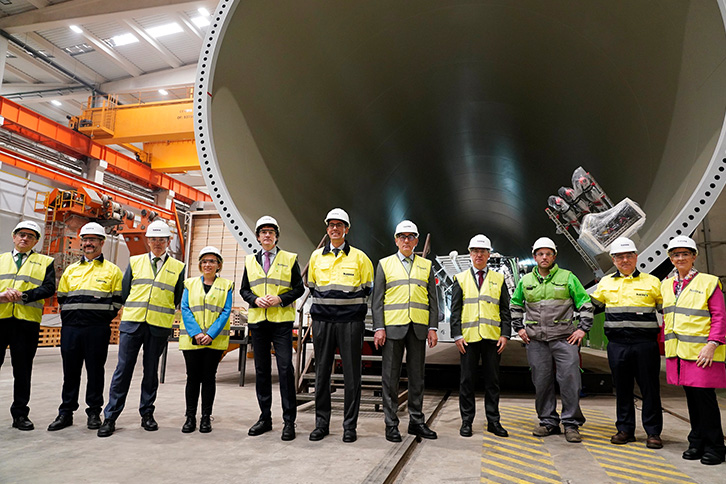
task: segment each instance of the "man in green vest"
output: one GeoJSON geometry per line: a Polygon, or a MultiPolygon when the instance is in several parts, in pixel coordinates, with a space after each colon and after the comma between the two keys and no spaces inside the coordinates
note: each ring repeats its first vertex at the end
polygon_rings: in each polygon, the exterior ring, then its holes
{"type": "Polygon", "coordinates": [[[398,390],[404,350],[406,351],[406,364],[408,379],[408,404],[409,416],[408,433],[427,439],[437,439],[437,434],[426,425],[422,407],[423,403],[426,342],[431,347],[436,346],[439,315],[436,284],[431,262],[413,253],[419,238],[417,226],[412,221],[404,220],[397,225],[394,234],[394,241],[399,250],[396,254],[380,260],[375,275],[372,299],[373,326],[375,331],[374,342],[376,348],[383,347],[382,376],[382,389],[386,440],[393,442],[402,442],[398,426],[398,390]]]}
{"type": "Polygon", "coordinates": [[[272,400],[272,377],[270,347],[274,347],[279,379],[280,392],[284,423],[281,438],[284,442],[295,439],[296,401],[296,391],[292,352],[292,331],[296,314],[294,302],[304,293],[304,287],[296,254],[279,249],[277,245],[279,238],[279,224],[272,216],[263,216],[256,223],[256,236],[263,250],[247,256],[239,295],[249,304],[248,320],[254,351],[257,399],[261,412],[259,419],[248,431],[248,435],[256,436],[272,430],[271,404],[272,400]]]}
{"type": "Polygon", "coordinates": [[[0,333],[0,367],[4,361],[6,348],[10,348],[14,382],[13,402],[10,409],[13,420],[12,427],[25,431],[34,430],[34,424],[28,419],[33,359],[36,353],[45,299],[55,294],[56,282],[53,258],[32,251],[42,236],[40,226],[32,221],[20,221],[12,231],[14,250],[0,255],[0,325],[3,329],[0,333]]]}
{"type": "Polygon", "coordinates": [[[511,334],[511,321],[509,305],[509,292],[505,283],[503,274],[488,269],[487,265],[492,249],[490,239],[481,234],[473,237],[469,244],[469,251],[472,264],[471,268],[456,275],[452,289],[451,304],[451,333],[461,355],[461,369],[459,399],[459,406],[462,419],[460,435],[464,437],[473,436],[472,425],[476,412],[475,391],[480,359],[482,361],[485,380],[485,411],[488,424],[486,430],[500,437],[507,437],[508,433],[500,424],[499,401],[500,394],[499,381],[499,371],[500,355],[506,346],[511,334]]]}
{"type": "Polygon", "coordinates": [[[545,236],[535,242],[532,251],[537,266],[519,281],[510,302],[512,325],[527,346],[527,355],[536,392],[535,407],[540,421],[533,431],[533,435],[542,437],[561,433],[560,421],[564,427],[566,440],[573,443],[582,442],[578,427],[586,422],[579,405],[581,382],[579,359],[579,344],[593,324],[593,310],[590,298],[579,280],[571,272],[559,268],[555,262],[557,251],[554,242],[545,236]],[[556,410],[555,375],[559,385],[562,404],[561,419],[556,410]],[[577,310],[579,318],[574,317],[577,310]],[[577,326],[573,324],[579,319],[577,326]]]}
{"type": "Polygon", "coordinates": [[[147,431],[159,430],[153,415],[155,398],[158,387],[158,363],[171,331],[176,310],[182,299],[184,288],[184,264],[170,256],[167,251],[172,234],[166,222],[160,220],[150,223],[147,229],[146,238],[151,250],[147,253],[131,257],[122,282],[122,297],[124,305],[119,331],[118,361],[110,386],[108,403],[104,410],[105,420],[96,434],[100,437],[108,437],[114,433],[116,420],[123,410],[139,352],[143,346],[143,374],[139,412],[142,416],[141,425],[147,431]]]}

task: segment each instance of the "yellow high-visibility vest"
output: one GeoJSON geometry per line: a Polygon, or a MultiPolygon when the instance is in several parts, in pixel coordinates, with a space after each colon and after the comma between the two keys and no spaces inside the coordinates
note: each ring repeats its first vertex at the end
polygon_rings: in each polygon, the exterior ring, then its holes
{"type": "Polygon", "coordinates": [[[130,262],[133,274],[130,293],[125,303],[122,317],[124,321],[139,322],[146,322],[151,325],[166,328],[171,328],[173,324],[175,311],[174,292],[176,284],[184,270],[185,264],[169,256],[154,277],[149,254],[140,255],[131,257],[130,262]]]}
{"type": "MultiPolygon", "coordinates": [[[[686,360],[696,361],[702,347],[708,343],[708,338],[711,326],[711,316],[708,307],[708,300],[716,288],[721,288],[720,281],[715,275],[698,273],[687,285],[676,300],[673,288],[674,277],[669,278],[662,282],[661,290],[663,297],[665,352],[665,357],[676,357],[686,360]]],[[[713,361],[723,363],[726,359],[726,346],[720,345],[716,348],[713,361]]]]}
{"type": "MultiPolygon", "coordinates": [[[[187,296],[190,309],[193,313],[196,322],[205,334],[223,311],[225,306],[228,295],[234,284],[228,279],[217,277],[209,291],[205,293],[201,276],[185,280],[184,284],[188,292],[187,296]]],[[[210,345],[203,346],[192,344],[191,338],[186,331],[183,319],[180,326],[179,349],[184,350],[207,348],[226,350],[229,344],[230,318],[226,323],[223,329],[210,345]]]]}
{"type": "Polygon", "coordinates": [[[410,273],[407,272],[397,254],[395,254],[380,260],[386,279],[385,290],[383,304],[385,326],[405,325],[411,322],[424,325],[429,325],[428,282],[432,265],[430,260],[415,255],[411,263],[410,273]]]}
{"type": "MultiPolygon", "coordinates": [[[[269,295],[279,295],[288,292],[292,289],[291,282],[292,269],[297,259],[297,254],[277,249],[277,253],[266,275],[263,268],[257,261],[255,255],[246,255],[245,268],[251,291],[258,297],[269,295]]],[[[248,312],[248,324],[255,324],[265,320],[272,322],[287,322],[295,320],[295,307],[293,303],[285,307],[279,306],[268,308],[259,308],[249,307],[248,312]]]]}
{"type": "MultiPolygon", "coordinates": [[[[54,263],[54,258],[34,252],[27,257],[19,270],[11,251],[0,255],[0,291],[4,291],[9,288],[14,288],[21,292],[36,288],[42,284],[49,265],[54,263]]],[[[14,303],[9,302],[0,304],[0,319],[11,318],[40,323],[42,316],[45,299],[25,303],[21,301],[14,303]]]]}
{"type": "Polygon", "coordinates": [[[455,275],[455,282],[459,283],[463,294],[462,317],[462,336],[466,342],[476,342],[483,339],[498,340],[501,335],[501,323],[499,303],[504,279],[503,274],[488,269],[480,289],[478,288],[472,272],[468,270],[455,275]]]}

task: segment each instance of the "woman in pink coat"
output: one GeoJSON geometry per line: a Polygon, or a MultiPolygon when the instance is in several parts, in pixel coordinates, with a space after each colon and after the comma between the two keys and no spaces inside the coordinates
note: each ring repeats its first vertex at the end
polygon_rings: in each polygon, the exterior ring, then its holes
{"type": "Polygon", "coordinates": [[[715,388],[726,388],[726,334],[726,307],[719,279],[715,276],[698,272],[693,265],[699,252],[693,239],[679,235],[670,241],[667,253],[676,270],[675,275],[663,281],[662,285],[667,379],[669,384],[682,385],[686,393],[691,429],[688,439],[689,447],[681,456],[688,460],[699,460],[706,465],[716,465],[722,463],[726,455],[721,419],[715,388]]]}

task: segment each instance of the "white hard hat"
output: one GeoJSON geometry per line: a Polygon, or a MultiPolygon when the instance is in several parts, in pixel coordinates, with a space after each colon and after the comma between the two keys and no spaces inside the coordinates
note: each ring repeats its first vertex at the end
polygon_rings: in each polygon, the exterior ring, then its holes
{"type": "Polygon", "coordinates": [[[15,233],[21,229],[27,229],[32,231],[36,233],[37,238],[40,238],[42,234],[39,224],[33,221],[22,221],[17,224],[13,230],[12,234],[15,235],[15,233]]]}
{"type": "Polygon", "coordinates": [[[418,239],[419,233],[417,227],[414,223],[408,220],[404,220],[397,225],[395,230],[394,235],[395,236],[402,233],[413,233],[418,239]]]}
{"type": "Polygon", "coordinates": [[[170,229],[168,225],[165,221],[157,220],[152,222],[148,225],[146,233],[146,237],[166,237],[170,238],[172,235],[170,229]]]}
{"type": "Polygon", "coordinates": [[[470,250],[473,248],[486,249],[491,251],[492,247],[491,242],[489,238],[482,234],[475,235],[470,241],[468,248],[470,250]]]}
{"type": "Polygon", "coordinates": [[[328,224],[330,220],[340,220],[344,222],[350,228],[350,222],[349,217],[346,211],[340,208],[335,208],[330,210],[327,215],[325,219],[325,223],[328,224]]]}
{"type": "Polygon", "coordinates": [[[265,215],[258,219],[255,226],[255,232],[258,232],[262,226],[274,226],[275,230],[279,232],[279,225],[275,218],[265,215]]]}
{"type": "Polygon", "coordinates": [[[624,237],[617,237],[613,242],[610,247],[609,254],[612,255],[616,254],[632,252],[637,253],[637,249],[633,241],[628,238],[624,237]]]}
{"type": "Polygon", "coordinates": [[[556,256],[557,252],[557,248],[553,240],[547,237],[541,237],[536,240],[532,247],[532,254],[534,255],[537,249],[544,248],[548,248],[553,250],[556,256]]]}
{"type": "Polygon", "coordinates": [[[99,224],[95,222],[90,222],[81,227],[79,234],[82,237],[86,235],[94,235],[99,237],[105,240],[106,236],[106,233],[103,227],[99,224]]]}
{"type": "Polygon", "coordinates": [[[223,257],[220,251],[220,250],[213,246],[207,246],[203,248],[202,248],[199,253],[199,261],[205,255],[209,254],[213,254],[217,256],[222,262],[223,258],[223,257]]]}
{"type": "Polygon", "coordinates": [[[687,248],[693,250],[698,255],[698,250],[695,241],[691,238],[686,236],[680,235],[670,240],[667,249],[669,253],[673,250],[677,248],[687,248]]]}

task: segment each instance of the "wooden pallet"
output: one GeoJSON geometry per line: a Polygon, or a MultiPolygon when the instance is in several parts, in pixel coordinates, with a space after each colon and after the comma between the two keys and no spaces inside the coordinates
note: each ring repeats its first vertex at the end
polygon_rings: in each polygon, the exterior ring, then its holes
{"type": "Polygon", "coordinates": [[[39,341],[38,346],[43,347],[51,347],[60,346],[61,327],[49,327],[40,325],[39,341]]]}

